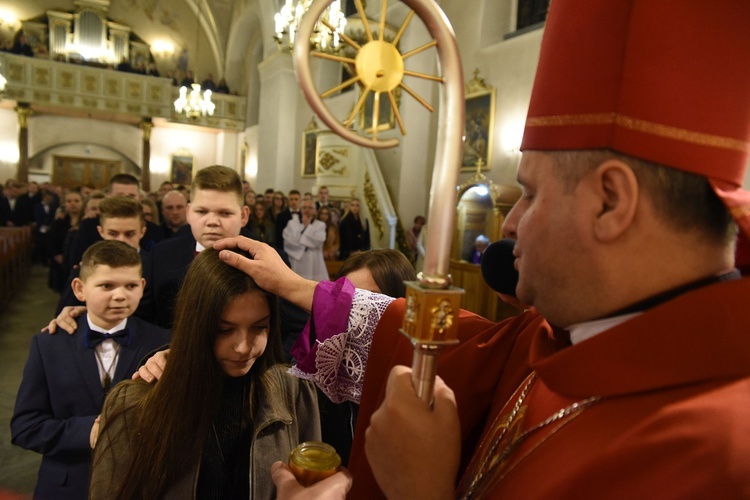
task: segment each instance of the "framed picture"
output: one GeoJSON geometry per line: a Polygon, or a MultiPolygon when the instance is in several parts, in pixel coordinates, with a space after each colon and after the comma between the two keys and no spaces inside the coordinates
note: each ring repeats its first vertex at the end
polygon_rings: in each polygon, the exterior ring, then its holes
{"type": "Polygon", "coordinates": [[[319,132],[317,127],[313,129],[309,127],[303,132],[302,143],[302,160],[301,177],[315,177],[317,172],[316,170],[317,148],[317,136],[319,132]]]}
{"type": "Polygon", "coordinates": [[[495,89],[485,83],[483,79],[478,77],[478,70],[475,70],[473,79],[466,84],[466,108],[463,157],[462,162],[462,171],[476,171],[479,165],[482,170],[488,170],[490,165],[492,148],[495,107],[495,89]]]}
{"type": "Polygon", "coordinates": [[[190,185],[192,181],[193,161],[193,156],[186,153],[172,154],[171,167],[171,173],[170,182],[183,185],[190,185]]]}
{"type": "Polygon", "coordinates": [[[239,160],[240,176],[242,180],[245,180],[246,176],[247,161],[249,148],[247,143],[245,142],[240,149],[239,154],[239,160]]]}

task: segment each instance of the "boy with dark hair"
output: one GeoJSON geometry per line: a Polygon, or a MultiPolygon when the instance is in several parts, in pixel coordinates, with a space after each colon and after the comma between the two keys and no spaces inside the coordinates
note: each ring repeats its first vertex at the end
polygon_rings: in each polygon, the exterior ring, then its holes
{"type": "MultiPolygon", "coordinates": [[[[74,265],[78,263],[85,250],[93,243],[100,240],[101,236],[98,232],[97,227],[100,222],[96,219],[87,219],[82,221],[71,246],[70,260],[74,265]]],[[[140,184],[137,178],[130,174],[120,173],[109,179],[108,197],[125,197],[140,201],[140,184]]],[[[163,239],[163,230],[156,224],[146,221],[145,226],[146,230],[140,239],[139,245],[142,251],[149,251],[157,243],[163,239]]]]}
{"type": "Polygon", "coordinates": [[[72,335],[49,335],[41,332],[33,337],[11,423],[11,440],[14,444],[43,454],[34,498],[79,499],[88,497],[89,463],[98,425],[97,421],[106,393],[115,384],[131,375],[144,355],[168,342],[168,332],[132,316],[141,298],[145,282],[141,275],[141,261],[137,251],[128,244],[118,241],[103,241],[92,245],[84,254],[79,277],[73,281],[73,289],[77,298],[86,303],[88,312],[77,320],[78,330],[72,335]]]}

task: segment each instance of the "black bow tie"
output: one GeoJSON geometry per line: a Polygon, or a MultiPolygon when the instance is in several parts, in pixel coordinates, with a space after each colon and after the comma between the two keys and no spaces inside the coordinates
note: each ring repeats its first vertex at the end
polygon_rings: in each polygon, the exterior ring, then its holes
{"type": "Polygon", "coordinates": [[[131,340],[131,335],[129,329],[125,327],[125,329],[112,333],[104,333],[88,329],[85,338],[85,344],[87,348],[91,348],[95,347],[103,341],[109,339],[113,340],[121,345],[126,346],[130,344],[131,340]]]}

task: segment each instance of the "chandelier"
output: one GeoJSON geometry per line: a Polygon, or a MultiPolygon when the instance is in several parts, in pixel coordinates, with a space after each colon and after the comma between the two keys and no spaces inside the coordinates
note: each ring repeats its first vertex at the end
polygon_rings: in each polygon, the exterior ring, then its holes
{"type": "MultiPolygon", "coordinates": [[[[339,33],[343,33],[346,25],[346,18],[341,9],[341,0],[335,0],[325,11],[316,24],[313,34],[310,41],[312,47],[323,52],[338,52],[340,45],[340,37],[339,33]]],[[[304,14],[309,7],[313,0],[286,0],[280,11],[274,15],[275,31],[274,37],[280,50],[291,50],[293,46],[298,27],[304,14]]]]}
{"type": "Polygon", "coordinates": [[[196,119],[207,115],[210,116],[214,115],[215,105],[211,100],[212,90],[206,90],[202,93],[200,84],[193,83],[188,96],[188,87],[182,86],[179,91],[179,96],[174,102],[174,106],[176,115],[183,115],[190,119],[196,119]]]}

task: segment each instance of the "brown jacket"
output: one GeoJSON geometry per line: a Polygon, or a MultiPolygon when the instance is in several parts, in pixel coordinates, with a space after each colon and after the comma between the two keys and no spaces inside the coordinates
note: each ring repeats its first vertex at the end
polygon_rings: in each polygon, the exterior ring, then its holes
{"type": "MultiPolygon", "coordinates": [[[[286,365],[278,365],[267,371],[258,387],[261,392],[259,399],[260,405],[253,413],[254,436],[250,449],[250,499],[275,499],[275,489],[270,476],[270,465],[279,460],[286,461],[290,452],[301,442],[321,439],[316,391],[311,383],[288,374],[286,365]]],[[[108,432],[101,435],[97,447],[107,445],[93,468],[89,497],[97,500],[115,497],[117,485],[126,480],[125,475],[130,453],[129,440],[124,438],[135,417],[132,409],[135,398],[141,398],[145,392],[133,389],[130,384],[113,391],[112,397],[107,399],[102,415],[102,427],[106,424],[105,417],[114,408],[124,407],[132,408],[111,424],[108,432]]],[[[195,498],[199,467],[199,459],[194,468],[174,484],[164,496],[165,499],[184,499],[195,498]]]]}

